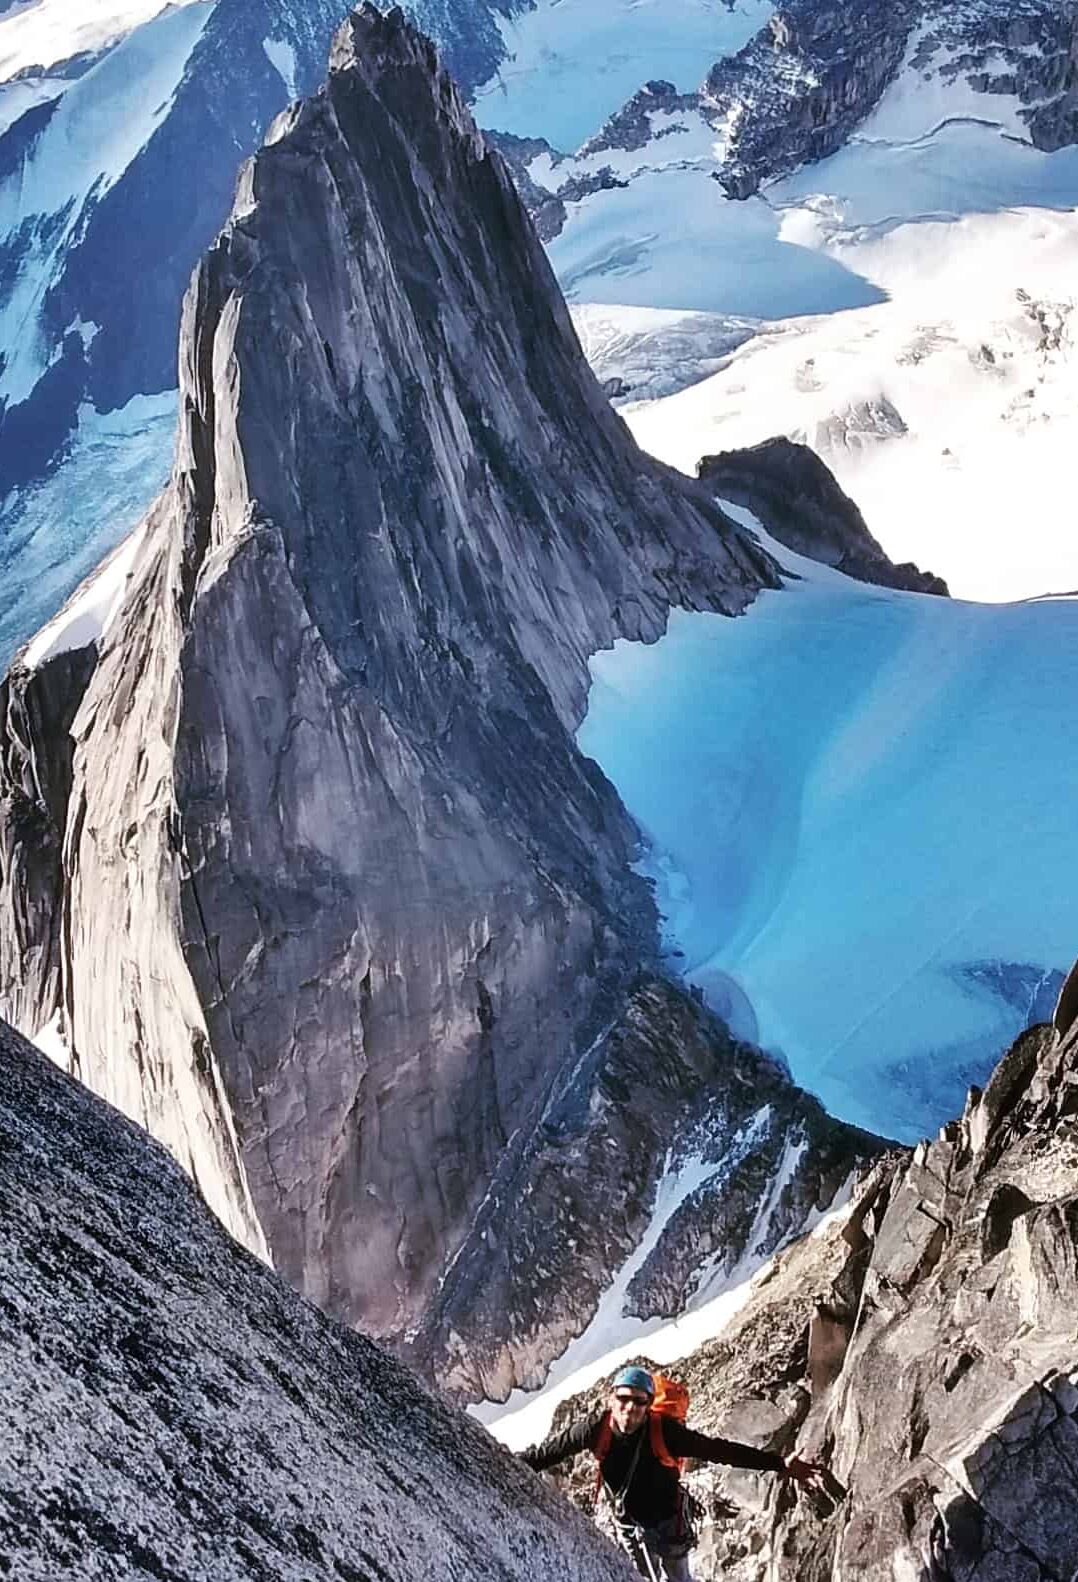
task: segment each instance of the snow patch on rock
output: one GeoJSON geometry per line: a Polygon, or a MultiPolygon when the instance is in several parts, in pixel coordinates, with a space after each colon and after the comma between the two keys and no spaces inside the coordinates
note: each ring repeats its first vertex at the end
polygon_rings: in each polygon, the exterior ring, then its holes
{"type": "Polygon", "coordinates": [[[29,669],[35,669],[55,655],[96,642],[105,635],[123,599],[127,580],[143,536],[144,529],[141,525],[107,559],[52,621],[39,632],[23,652],[22,662],[29,669]]]}
{"type": "Polygon", "coordinates": [[[297,57],[293,47],[287,40],[265,39],[262,44],[268,58],[281,77],[284,83],[290,100],[294,100],[297,95],[297,57]]]}

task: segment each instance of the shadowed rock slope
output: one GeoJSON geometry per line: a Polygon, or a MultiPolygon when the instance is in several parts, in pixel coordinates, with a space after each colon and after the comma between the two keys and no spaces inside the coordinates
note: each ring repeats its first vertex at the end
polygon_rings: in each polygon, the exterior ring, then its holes
{"type": "MultiPolygon", "coordinates": [[[[912,1152],[892,1156],[873,1171],[851,1212],[782,1253],[759,1278],[749,1303],[721,1335],[672,1370],[692,1387],[693,1419],[712,1431],[765,1446],[825,1458],[841,1482],[831,1498],[799,1500],[764,1477],[723,1469],[698,1471],[691,1480],[709,1515],[693,1573],[702,1582],[992,1582],[1070,1582],[1078,1569],[1078,1137],[1078,973],[1072,973],[1052,1025],[1025,1033],[1001,1061],[985,1091],[972,1090],[963,1117],[912,1152]]],[[[570,1483],[578,1502],[588,1505],[591,1470],[575,1468],[570,1483]]]]}
{"type": "Polygon", "coordinates": [[[910,591],[947,595],[947,584],[934,574],[923,572],[912,563],[894,564],[870,532],[856,503],[843,491],[826,465],[810,447],[776,436],[754,446],[702,458],[697,467],[698,477],[723,499],[750,508],[770,535],[800,554],[819,560],[858,580],[910,591]]]}
{"type": "Polygon", "coordinates": [[[0,1573],[22,1582],[126,1577],[171,1582],[377,1582],[391,1577],[469,1582],[613,1582],[632,1569],[555,1496],[545,1492],[475,1424],[448,1409],[367,1339],[334,1325],[230,1240],[164,1151],[0,1024],[0,1573]]]}
{"type": "MultiPolygon", "coordinates": [[[[74,1069],[94,1088],[165,1140],[236,1235],[266,1254],[308,1297],[383,1336],[410,1331],[427,1309],[454,1252],[472,1235],[469,1281],[480,1279],[528,1197],[531,1162],[546,1157],[549,1118],[567,1095],[580,1153],[603,1120],[602,1074],[635,1049],[638,1113],[656,1115],[631,1170],[605,1200],[625,1236],[642,1230],[664,1160],[687,1114],[699,1118],[728,1041],[675,987],[658,985],[655,903],[631,869],[638,834],[596,766],[576,751],[589,655],[619,637],[657,638],[672,604],[739,613],[776,571],[700,486],[644,457],[589,373],[540,245],[498,158],[484,145],[431,46],[393,13],[364,6],[335,40],[327,87],[283,115],[241,177],[233,219],[200,268],[186,298],[180,349],[181,425],[173,480],[150,513],[120,611],[111,622],[79,706],[55,695],[58,671],[15,668],[7,714],[16,721],[41,714],[44,739],[10,755],[6,793],[26,813],[0,863],[11,890],[32,878],[56,903],[26,902],[0,923],[3,981],[26,1017],[61,1006],[74,1069]],[[35,810],[48,841],[40,856],[17,844],[35,810]],[[674,1043],[687,1016],[703,1030],[684,1061],[674,1043]],[[487,1196],[500,1171],[513,1173],[514,1192],[487,1196]]],[[[735,1262],[754,1226],[781,1240],[799,1211],[821,1206],[876,1143],[823,1121],[757,1052],[745,1052],[745,1094],[722,1110],[707,1146],[758,1164],[755,1209],[748,1201],[726,1251],[735,1262]],[[797,1157],[788,1196],[774,1204],[770,1164],[797,1157]],[[784,1099],[741,1139],[777,1082],[784,1099]]],[[[549,1358],[566,1327],[537,1347],[542,1300],[502,1305],[485,1328],[481,1376],[501,1392],[549,1358]]],[[[476,1321],[467,1283],[438,1295],[442,1339],[476,1321]]],[[[582,1327],[590,1308],[568,1318],[574,1272],[566,1269],[558,1325],[582,1327]]],[[[684,1249],[653,1290],[685,1288],[684,1249]]],[[[610,1275],[602,1246],[578,1304],[610,1275]]],[[[537,1279],[525,1235],[515,1277],[537,1279]]],[[[439,1372],[439,1336],[427,1337],[428,1365],[439,1372]]]]}

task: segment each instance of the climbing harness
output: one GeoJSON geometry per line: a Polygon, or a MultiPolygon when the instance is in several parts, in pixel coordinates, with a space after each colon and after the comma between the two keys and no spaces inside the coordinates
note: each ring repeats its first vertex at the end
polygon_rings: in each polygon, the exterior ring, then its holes
{"type": "Polygon", "coordinates": [[[618,1533],[620,1541],[640,1574],[651,1582],[662,1582],[646,1538],[645,1531],[640,1525],[618,1524],[618,1533]]]}

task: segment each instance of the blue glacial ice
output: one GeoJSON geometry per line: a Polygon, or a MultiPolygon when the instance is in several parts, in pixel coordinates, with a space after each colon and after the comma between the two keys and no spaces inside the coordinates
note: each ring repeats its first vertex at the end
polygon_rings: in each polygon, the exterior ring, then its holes
{"type": "Polygon", "coordinates": [[[1018,1030],[1044,1015],[1078,948],[1078,909],[1070,880],[1078,859],[1078,755],[1069,720],[1078,689],[1078,601],[1062,599],[1007,605],[971,604],[868,587],[771,545],[792,575],[782,590],[763,593],[742,619],[673,611],[666,636],[652,646],[622,642],[593,658],[590,706],[577,740],[611,779],[647,838],[642,868],[653,877],[671,958],[738,1032],[785,1056],[796,1079],[842,1118],[911,1141],[960,1111],[968,1083],[982,1082],[1018,1030]]]}

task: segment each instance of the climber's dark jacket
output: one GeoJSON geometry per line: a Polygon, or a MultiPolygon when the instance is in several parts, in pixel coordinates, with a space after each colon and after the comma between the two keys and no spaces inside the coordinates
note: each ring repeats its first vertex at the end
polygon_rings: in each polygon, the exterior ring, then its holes
{"type": "MultiPolygon", "coordinates": [[[[622,1493],[641,1435],[643,1440],[623,1506],[626,1519],[649,1529],[677,1515],[679,1481],[676,1469],[664,1466],[652,1450],[647,1415],[639,1429],[627,1436],[614,1435],[602,1466],[603,1479],[613,1496],[622,1493]]],[[[670,1457],[687,1458],[756,1470],[784,1472],[783,1456],[695,1431],[674,1418],[662,1418],[663,1441],[670,1457]]],[[[605,1412],[598,1412],[521,1454],[521,1458],[536,1471],[547,1469],[586,1449],[593,1450],[598,1440],[605,1412]]]]}

